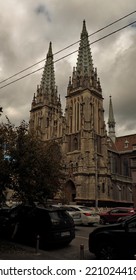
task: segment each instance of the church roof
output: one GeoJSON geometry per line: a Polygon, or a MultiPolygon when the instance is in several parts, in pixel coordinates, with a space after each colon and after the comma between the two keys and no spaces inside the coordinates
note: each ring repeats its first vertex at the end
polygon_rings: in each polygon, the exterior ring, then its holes
{"type": "Polygon", "coordinates": [[[131,134],[133,135],[129,135],[118,137],[116,139],[116,146],[119,152],[120,150],[120,152],[123,151],[121,152],[128,151],[133,151],[134,149],[135,146],[136,148],[136,134],[131,134]]]}
{"type": "Polygon", "coordinates": [[[131,134],[133,135],[128,135],[117,137],[116,136],[115,144],[109,136],[108,138],[108,149],[118,153],[132,152],[132,151],[136,150],[136,134],[131,134]]]}

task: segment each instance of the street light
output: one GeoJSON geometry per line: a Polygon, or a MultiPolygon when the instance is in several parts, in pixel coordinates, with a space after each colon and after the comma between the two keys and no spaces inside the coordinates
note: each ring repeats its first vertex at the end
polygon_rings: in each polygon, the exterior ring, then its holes
{"type": "Polygon", "coordinates": [[[95,208],[97,211],[98,207],[98,162],[97,147],[97,136],[98,135],[94,134],[94,152],[95,166],[95,208]]]}

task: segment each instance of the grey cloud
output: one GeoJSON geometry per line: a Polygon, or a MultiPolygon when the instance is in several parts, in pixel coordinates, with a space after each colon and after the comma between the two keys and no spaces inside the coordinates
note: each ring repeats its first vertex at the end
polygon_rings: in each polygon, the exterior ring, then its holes
{"type": "Polygon", "coordinates": [[[42,15],[43,15],[47,18],[48,22],[51,22],[51,16],[47,8],[44,4],[40,4],[36,7],[35,11],[37,14],[42,15]]]}
{"type": "MultiPolygon", "coordinates": [[[[59,0],[49,0],[43,1],[39,0],[35,1],[31,0],[8,0],[0,2],[0,70],[1,80],[44,58],[48,50],[49,41],[53,41],[53,53],[72,43],[80,39],[80,35],[82,27],[82,20],[86,20],[87,29],[89,34],[122,16],[134,10],[135,10],[135,0],[131,0],[127,2],[123,0],[118,0],[118,3],[111,0],[88,0],[84,1],[78,0],[71,0],[67,1],[59,0]]],[[[136,130],[135,120],[136,116],[135,110],[136,96],[135,88],[136,74],[135,58],[136,54],[135,25],[133,27],[126,29],[124,38],[128,38],[131,44],[125,43],[129,47],[123,49],[122,44],[122,31],[99,42],[91,46],[94,64],[98,69],[98,74],[100,78],[103,91],[105,115],[106,123],[108,115],[109,95],[112,95],[113,104],[117,130],[120,135],[136,130]]],[[[9,116],[13,122],[18,123],[23,119],[29,120],[29,112],[33,95],[36,90],[36,86],[40,83],[42,71],[39,72],[5,88],[0,91],[0,103],[3,107],[5,112],[9,112],[9,116]]],[[[77,53],[55,64],[56,82],[58,86],[58,92],[61,96],[63,106],[65,103],[65,97],[67,89],[68,79],[72,72],[72,67],[76,65],[77,53]]],[[[109,32],[134,20],[134,15],[120,23],[90,38],[90,42],[101,37],[109,32]]],[[[67,50],[54,57],[55,60],[72,51],[78,49],[78,44],[67,50]]],[[[43,66],[43,62],[25,73],[28,73],[43,66]]]]}

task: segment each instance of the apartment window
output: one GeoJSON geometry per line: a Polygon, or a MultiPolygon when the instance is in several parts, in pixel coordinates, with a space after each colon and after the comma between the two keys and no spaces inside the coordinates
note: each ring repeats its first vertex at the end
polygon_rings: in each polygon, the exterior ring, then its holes
{"type": "Polygon", "coordinates": [[[132,167],[136,167],[136,158],[132,158],[131,161],[131,163],[132,167]]]}

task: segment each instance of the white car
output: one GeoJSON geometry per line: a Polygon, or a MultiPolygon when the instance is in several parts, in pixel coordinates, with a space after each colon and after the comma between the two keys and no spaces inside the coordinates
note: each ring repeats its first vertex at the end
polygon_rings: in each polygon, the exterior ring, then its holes
{"type": "Polygon", "coordinates": [[[82,223],[83,225],[87,225],[97,223],[101,222],[100,221],[100,215],[96,212],[95,211],[95,210],[85,206],[81,205],[69,205],[69,207],[74,211],[78,211],[76,212],[81,214],[82,223]]]}
{"type": "Polygon", "coordinates": [[[81,213],[76,211],[71,207],[68,205],[67,206],[63,205],[64,206],[60,206],[65,209],[73,219],[74,220],[74,224],[77,225],[81,225],[82,223],[81,213]]]}
{"type": "Polygon", "coordinates": [[[65,209],[68,213],[73,219],[75,225],[81,225],[82,223],[81,213],[76,211],[77,210],[72,209],[69,205],[61,205],[57,204],[59,205],[54,205],[52,206],[59,207],[65,209]]]}

